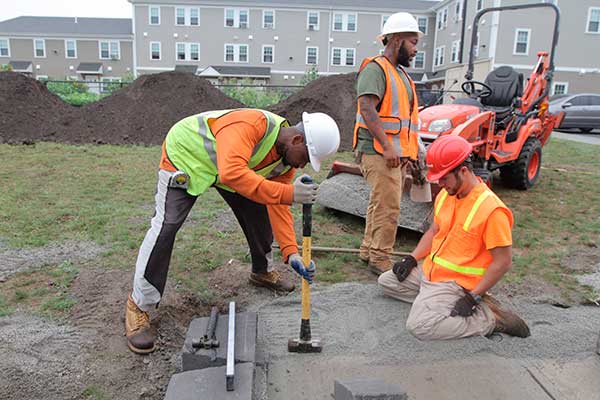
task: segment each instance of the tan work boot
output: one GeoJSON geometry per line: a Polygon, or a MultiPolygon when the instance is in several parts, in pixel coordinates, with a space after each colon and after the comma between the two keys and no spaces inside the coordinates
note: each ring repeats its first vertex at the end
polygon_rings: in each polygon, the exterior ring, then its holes
{"type": "Polygon", "coordinates": [[[295,285],[291,282],[287,281],[283,278],[279,272],[274,270],[261,274],[255,273],[251,273],[249,279],[250,283],[256,286],[262,287],[266,287],[276,291],[283,292],[290,292],[295,289],[295,285]]]}
{"type": "Polygon", "coordinates": [[[389,258],[379,261],[369,261],[368,265],[371,272],[378,276],[387,271],[392,269],[393,263],[389,258]]]}
{"type": "Polygon", "coordinates": [[[494,330],[494,332],[504,333],[513,336],[524,338],[530,336],[530,330],[526,322],[515,313],[502,308],[499,302],[491,296],[487,294],[483,296],[483,302],[489,307],[496,317],[496,324],[494,330]]]}
{"type": "Polygon", "coordinates": [[[133,353],[143,354],[152,353],[155,349],[155,345],[156,335],[150,325],[150,318],[148,313],[141,310],[135,303],[131,295],[129,295],[127,302],[125,324],[128,346],[133,353]]]}

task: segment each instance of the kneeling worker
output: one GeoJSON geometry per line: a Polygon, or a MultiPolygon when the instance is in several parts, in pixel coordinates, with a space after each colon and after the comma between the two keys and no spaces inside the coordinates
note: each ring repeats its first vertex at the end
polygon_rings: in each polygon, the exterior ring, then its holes
{"type": "Polygon", "coordinates": [[[299,254],[289,205],[293,203],[314,203],[318,185],[302,182],[301,177],[292,182],[296,168],[303,168],[309,161],[314,170],[318,171],[323,160],[337,151],[340,141],[338,126],[332,118],[322,113],[303,113],[301,123],[291,127],[286,119],[269,112],[256,109],[239,109],[207,112],[185,118],[171,127],[163,145],[155,201],[155,213],[138,255],[132,292],[127,301],[125,326],[129,349],[137,353],[148,353],[154,350],[156,335],[150,325],[148,311],[158,305],[164,292],[175,237],[199,195],[213,186],[232,209],[247,239],[252,263],[251,284],[285,292],[293,290],[295,286],[273,269],[271,247],[274,236],[280,245],[283,259],[301,276],[311,282],[314,274],[314,264],[305,267],[299,254]]]}
{"type": "Polygon", "coordinates": [[[494,332],[500,332],[524,338],[530,335],[529,327],[518,315],[502,308],[499,303],[486,292],[496,284],[511,267],[513,217],[511,212],[497,196],[474,174],[471,159],[472,145],[462,137],[449,135],[437,138],[427,151],[428,181],[438,181],[442,189],[434,202],[434,219],[429,229],[423,236],[412,253],[394,264],[393,269],[381,275],[378,280],[386,295],[413,304],[407,322],[407,329],[416,337],[423,340],[462,338],[476,335],[487,336],[494,332]],[[417,260],[424,259],[422,266],[417,266],[417,260]]]}

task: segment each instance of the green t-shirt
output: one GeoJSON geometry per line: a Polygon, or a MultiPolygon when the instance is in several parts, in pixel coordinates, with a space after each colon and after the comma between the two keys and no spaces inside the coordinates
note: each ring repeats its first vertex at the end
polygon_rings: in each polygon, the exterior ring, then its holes
{"type": "MultiPolygon", "coordinates": [[[[364,95],[375,95],[381,100],[385,94],[386,82],[385,73],[375,61],[371,61],[358,75],[356,86],[357,97],[364,95]]],[[[356,150],[366,154],[378,154],[373,147],[373,136],[369,133],[368,129],[363,128],[359,128],[358,133],[358,137],[356,150]]],[[[410,83],[404,73],[398,68],[400,76],[404,83],[405,87],[410,87],[410,83]]],[[[413,100],[413,94],[412,90],[407,90],[409,103],[411,104],[413,100]]]]}

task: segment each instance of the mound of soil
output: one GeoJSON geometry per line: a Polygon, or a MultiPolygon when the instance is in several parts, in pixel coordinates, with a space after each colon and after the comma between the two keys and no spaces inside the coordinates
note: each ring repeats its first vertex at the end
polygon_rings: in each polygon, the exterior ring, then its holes
{"type": "Polygon", "coordinates": [[[136,144],[151,145],[161,144],[170,127],[179,120],[190,115],[210,110],[245,107],[242,103],[227,96],[204,79],[188,73],[170,72],[142,76],[127,87],[97,102],[80,108],[71,106],[65,103],[58,97],[49,92],[42,83],[18,73],[2,72],[0,76],[0,143],[29,143],[39,141],[54,141],[68,143],[136,144]]]}
{"type": "Polygon", "coordinates": [[[340,129],[341,139],[340,150],[351,150],[354,124],[357,109],[356,104],[356,92],[355,87],[356,73],[351,73],[340,75],[322,77],[308,84],[304,89],[285,100],[269,108],[272,112],[285,117],[293,124],[299,122],[303,111],[310,112],[323,112],[334,118],[340,129]]]}
{"type": "Polygon", "coordinates": [[[48,91],[44,84],[19,73],[5,71],[0,73],[0,143],[10,143],[14,144],[31,143],[37,141],[53,141],[57,131],[56,127],[61,119],[70,117],[75,108],[65,103],[57,96],[48,91]]]}
{"type": "Polygon", "coordinates": [[[166,72],[158,74],[143,75],[127,87],[100,101],[81,108],[81,115],[70,130],[72,142],[123,144],[161,144],[170,127],[182,118],[205,111],[245,107],[242,103],[227,96],[204,79],[188,73],[174,72],[166,72]]]}

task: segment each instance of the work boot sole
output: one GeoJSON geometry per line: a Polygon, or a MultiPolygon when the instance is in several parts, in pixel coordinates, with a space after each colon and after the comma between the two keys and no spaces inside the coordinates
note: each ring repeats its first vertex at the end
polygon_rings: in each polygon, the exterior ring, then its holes
{"type": "Polygon", "coordinates": [[[156,347],[157,346],[153,345],[152,348],[146,349],[141,349],[134,346],[128,341],[128,346],[131,351],[137,354],[147,354],[151,353],[155,351],[156,347]]]}
{"type": "Polygon", "coordinates": [[[267,288],[279,293],[289,293],[295,290],[295,286],[290,289],[283,288],[283,287],[266,282],[254,279],[255,278],[249,277],[249,283],[256,287],[260,287],[267,288]]]}

